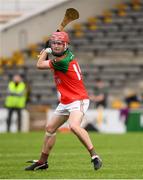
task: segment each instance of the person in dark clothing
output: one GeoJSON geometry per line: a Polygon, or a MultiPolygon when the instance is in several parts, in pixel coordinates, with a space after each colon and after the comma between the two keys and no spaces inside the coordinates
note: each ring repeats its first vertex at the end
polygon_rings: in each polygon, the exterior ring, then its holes
{"type": "Polygon", "coordinates": [[[107,87],[106,87],[104,82],[99,78],[98,78],[95,83],[95,86],[93,94],[91,95],[90,96],[91,102],[92,100],[95,104],[95,108],[98,108],[99,106],[105,108],[107,107],[107,95],[108,97],[107,91],[107,87]]]}

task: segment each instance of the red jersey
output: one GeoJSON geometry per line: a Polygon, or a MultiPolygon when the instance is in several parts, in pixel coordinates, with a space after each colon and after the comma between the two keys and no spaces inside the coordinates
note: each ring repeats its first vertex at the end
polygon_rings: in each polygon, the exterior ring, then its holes
{"type": "Polygon", "coordinates": [[[59,99],[62,104],[68,104],[72,102],[77,100],[88,99],[88,95],[84,85],[80,68],[77,61],[74,58],[73,60],[69,62],[68,67],[66,72],[61,71],[56,69],[56,71],[52,63],[52,60],[48,60],[50,61],[50,67],[54,72],[54,77],[57,89],[60,94],[60,99],[59,99]]]}

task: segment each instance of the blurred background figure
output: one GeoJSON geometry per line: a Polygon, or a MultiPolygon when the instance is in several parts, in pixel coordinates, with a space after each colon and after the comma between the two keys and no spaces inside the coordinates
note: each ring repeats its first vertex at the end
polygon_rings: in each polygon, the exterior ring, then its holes
{"type": "Polygon", "coordinates": [[[93,91],[93,94],[90,95],[90,100],[94,103],[94,107],[96,108],[103,107],[101,108],[106,108],[107,106],[107,101],[108,91],[107,87],[103,81],[101,80],[103,79],[98,78],[95,83],[95,87],[93,91]]]}
{"type": "Polygon", "coordinates": [[[123,107],[120,110],[120,118],[125,124],[126,126],[128,122],[128,118],[130,111],[130,110],[135,109],[137,109],[141,107],[141,102],[140,97],[136,91],[134,89],[130,88],[125,88],[124,93],[123,103],[123,107]]]}
{"type": "Polygon", "coordinates": [[[143,81],[140,81],[139,84],[139,90],[140,92],[139,91],[140,97],[141,107],[143,107],[143,81]]]}
{"type": "Polygon", "coordinates": [[[96,78],[95,86],[93,92],[94,93],[90,95],[90,99],[93,104],[94,109],[97,111],[96,123],[96,127],[98,128],[103,124],[104,118],[104,109],[107,108],[107,95],[108,97],[107,93],[108,89],[107,91],[107,86],[106,86],[104,81],[102,79],[98,78],[97,80],[96,78]]]}
{"type": "Polygon", "coordinates": [[[13,112],[15,112],[17,113],[17,117],[18,131],[21,131],[21,126],[22,112],[21,112],[24,107],[25,109],[26,101],[26,85],[23,81],[21,76],[19,74],[15,74],[12,79],[8,84],[7,92],[7,96],[5,100],[5,107],[6,107],[8,111],[7,122],[7,130],[9,133],[10,129],[11,123],[13,112]]]}
{"type": "Polygon", "coordinates": [[[128,108],[139,108],[141,105],[140,98],[137,92],[134,90],[130,88],[126,88],[124,93],[125,95],[124,100],[128,108]]]}

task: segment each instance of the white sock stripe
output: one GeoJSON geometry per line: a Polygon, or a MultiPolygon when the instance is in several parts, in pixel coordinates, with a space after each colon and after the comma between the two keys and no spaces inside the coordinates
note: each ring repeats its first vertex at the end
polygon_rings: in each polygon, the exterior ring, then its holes
{"type": "Polygon", "coordinates": [[[94,157],[93,155],[91,159],[98,158],[100,157],[98,155],[94,155],[94,157]]]}

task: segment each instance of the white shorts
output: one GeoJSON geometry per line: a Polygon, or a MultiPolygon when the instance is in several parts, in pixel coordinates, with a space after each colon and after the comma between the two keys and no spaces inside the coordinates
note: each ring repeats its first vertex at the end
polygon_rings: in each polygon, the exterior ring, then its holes
{"type": "Polygon", "coordinates": [[[56,109],[55,112],[55,114],[62,115],[69,115],[70,113],[70,112],[74,111],[78,111],[76,110],[83,112],[84,115],[88,109],[89,105],[89,99],[85,99],[83,100],[78,100],[73,102],[69,104],[65,104],[59,103],[59,104],[56,109]]]}

